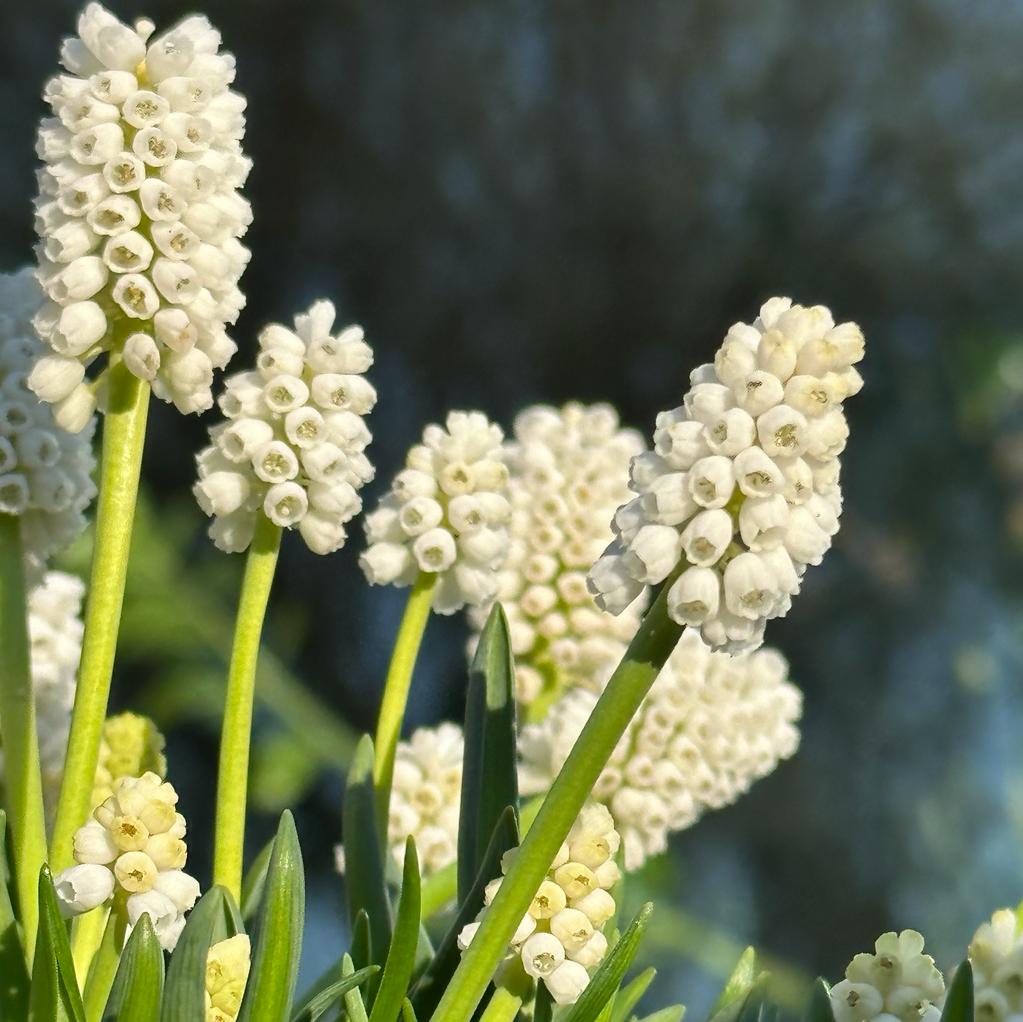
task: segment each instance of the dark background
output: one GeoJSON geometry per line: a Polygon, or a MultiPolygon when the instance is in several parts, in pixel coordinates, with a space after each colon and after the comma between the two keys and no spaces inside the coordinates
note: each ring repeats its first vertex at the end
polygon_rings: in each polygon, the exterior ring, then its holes
{"type": "MultiPolygon", "coordinates": [[[[942,0],[489,3],[209,2],[203,6],[238,59],[237,88],[248,97],[252,263],[242,283],[249,303],[235,331],[246,366],[259,327],[329,295],[344,319],[362,322],[376,351],[372,504],[423,425],[453,407],[481,408],[505,425],[531,401],[613,400],[627,422],[649,432],[655,411],[678,404],[691,368],[710,357],[731,321],[752,319],[762,299],[779,292],[861,322],[868,338],[867,389],[848,406],[853,435],[845,459],[846,510],[836,547],[786,618],[768,629],[807,693],[802,751],[740,803],[685,832],[644,878],[664,906],[654,944],[688,964],[664,972],[657,993],[704,1007],[734,940],[755,942],[801,969],[833,978],[885,928],[919,927],[944,967],[957,960],[980,918],[1023,897],[1019,573],[1023,518],[1023,130],[1023,4],[942,0]]],[[[192,865],[207,876],[216,697],[241,563],[214,552],[188,491],[205,424],[156,405],[143,475],[155,509],[137,546],[137,586],[126,617],[115,703],[150,709],[169,727],[171,770],[192,825],[192,865]],[[194,646],[175,626],[197,616],[194,646]]],[[[355,562],[362,543],[359,529],[345,551],[323,560],[286,541],[268,634],[283,685],[304,684],[356,731],[371,727],[402,594],[366,588],[355,562]]],[[[331,845],[338,839],[343,728],[331,756],[312,751],[303,724],[262,712],[253,847],[269,833],[280,804],[295,800],[314,887],[310,973],[337,951],[339,883],[331,874],[331,845]]],[[[34,125],[43,110],[38,94],[79,6],[74,2],[5,3],[1,16],[0,262],[10,270],[31,259],[34,125]]],[[[414,722],[460,716],[464,624],[435,619],[415,684],[414,722]]],[[[168,24],[191,7],[158,1],[138,10],[118,0],[115,13],[168,24]]]]}

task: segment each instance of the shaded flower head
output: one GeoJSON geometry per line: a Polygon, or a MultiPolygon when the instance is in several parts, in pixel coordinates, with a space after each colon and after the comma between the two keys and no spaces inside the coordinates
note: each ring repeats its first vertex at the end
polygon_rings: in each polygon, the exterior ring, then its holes
{"type": "Polygon", "coordinates": [[[994,912],[990,920],[978,928],[969,947],[968,957],[974,969],[975,1022],[1009,1022],[1023,1014],[1023,941],[1016,912],[1010,908],[994,912]]]}

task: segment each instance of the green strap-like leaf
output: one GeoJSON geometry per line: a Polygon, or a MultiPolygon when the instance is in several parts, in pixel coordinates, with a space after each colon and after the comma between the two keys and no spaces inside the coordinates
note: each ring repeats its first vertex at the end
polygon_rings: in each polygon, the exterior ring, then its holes
{"type": "Polygon", "coordinates": [[[470,668],[466,700],[463,767],[458,839],[458,902],[462,903],[475,882],[487,844],[506,806],[518,807],[517,765],[514,688],[514,670],[507,621],[500,604],[495,604],[484,627],[470,668]]]}
{"type": "Polygon", "coordinates": [[[812,988],[805,1018],[807,1022],[835,1022],[831,999],[830,989],[824,978],[818,978],[812,988]]]}
{"type": "Polygon", "coordinates": [[[40,871],[38,890],[39,900],[39,928],[33,964],[33,979],[29,1002],[29,1021],[35,1022],[85,1022],[85,1010],[78,986],[65,922],[61,917],[50,871],[46,865],[40,871]]]}
{"type": "Polygon", "coordinates": [[[8,884],[9,872],[6,851],[6,814],[0,809],[0,1019],[20,1019],[26,1016],[28,1006],[29,980],[8,884]]]}
{"type": "Polygon", "coordinates": [[[414,965],[420,929],[420,880],[418,858],[413,838],[409,836],[406,842],[402,884],[392,939],[386,962],[370,1015],[370,1022],[393,1022],[397,1017],[406,994],[414,965]]]}
{"type": "Polygon", "coordinates": [[[718,998],[709,1016],[709,1022],[734,1022],[738,1017],[750,993],[763,974],[758,971],[755,949],[749,946],[741,956],[733,972],[718,998]]]}
{"type": "Polygon", "coordinates": [[[686,1012],[686,1008],[682,1005],[674,1005],[657,1011],[635,1022],[681,1022],[686,1012]]]}
{"type": "Polygon", "coordinates": [[[151,1022],[159,1017],[164,983],[164,962],[163,953],[148,914],[143,914],[135,926],[121,955],[114,981],[102,1018],[104,1022],[151,1022]]]}
{"type": "Polygon", "coordinates": [[[438,947],[435,957],[415,985],[410,998],[420,1018],[430,1018],[459,962],[460,956],[457,939],[463,927],[473,921],[483,904],[484,890],[487,884],[501,874],[501,859],[505,851],[518,844],[517,816],[511,807],[506,807],[494,829],[474,885],[459,907],[454,919],[438,947]]]}
{"type": "MultiPolygon", "coordinates": [[[[369,938],[367,959],[353,956],[356,965],[384,964],[391,941],[391,909],[387,894],[383,856],[377,833],[376,800],[372,774],[374,757],[373,742],[365,735],[359,742],[347,781],[343,811],[343,833],[345,852],[345,881],[350,923],[354,933],[359,912],[364,912],[367,918],[369,938]]],[[[375,983],[371,981],[368,990],[371,998],[375,983]]]]}
{"type": "Polygon", "coordinates": [[[410,1000],[407,997],[402,999],[401,1010],[401,1016],[402,1022],[417,1022],[417,1017],[413,1006],[410,1000]]]}
{"type": "Polygon", "coordinates": [[[967,959],[958,968],[947,993],[945,1004],[941,1016],[941,1022],[974,1022],[974,983],[971,963],[967,959]]]}
{"type": "Polygon", "coordinates": [[[553,1016],[553,999],[544,983],[538,983],[534,1003],[533,1018],[533,1022],[552,1022],[553,1016]]]}
{"type": "Polygon", "coordinates": [[[293,818],[288,810],[281,817],[268,869],[265,888],[257,926],[257,936],[250,975],[238,1022],[286,1022],[290,1017],[301,952],[305,910],[305,887],[303,862],[293,818]]]}
{"type": "Polygon", "coordinates": [[[215,885],[202,897],[191,911],[169,962],[160,1017],[161,1022],[191,1022],[205,1015],[205,976],[208,953],[211,945],[227,938],[225,900],[228,896],[225,888],[215,885]]]}
{"type": "Polygon", "coordinates": [[[632,1012],[655,977],[657,971],[653,968],[647,968],[617,993],[614,999],[614,1006],[610,1016],[610,1022],[628,1022],[632,1012]]]}
{"type": "Polygon", "coordinates": [[[243,879],[241,891],[241,903],[240,907],[241,915],[246,924],[251,924],[256,917],[260,906],[273,846],[272,840],[265,844],[256,857],[243,879]]]}
{"type": "MultiPolygon", "coordinates": [[[[358,987],[354,985],[344,995],[345,1014],[346,1022],[368,1022],[368,1018],[362,997],[358,987]]],[[[342,959],[342,975],[346,979],[355,973],[354,966],[350,956],[346,953],[342,959]]]]}
{"type": "Polygon", "coordinates": [[[642,936],[650,917],[653,906],[649,902],[644,905],[606,957],[581,995],[568,1014],[564,1016],[564,1022],[595,1022],[615,995],[622,980],[637,952],[642,936]]]}
{"type": "Polygon", "coordinates": [[[340,999],[350,990],[358,986],[379,971],[378,966],[371,966],[350,974],[326,986],[319,991],[297,1010],[293,1016],[292,1022],[316,1022],[324,1012],[340,999]]]}

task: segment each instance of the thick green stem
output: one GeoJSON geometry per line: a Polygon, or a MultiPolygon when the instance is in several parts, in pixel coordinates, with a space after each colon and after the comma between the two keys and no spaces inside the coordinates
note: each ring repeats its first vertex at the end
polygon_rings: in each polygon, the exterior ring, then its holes
{"type": "Polygon", "coordinates": [[[101,944],[106,927],[109,911],[106,907],[101,906],[75,918],[72,924],[71,945],[76,974],[80,987],[84,987],[93,960],[101,944]]]}
{"type": "Polygon", "coordinates": [[[117,971],[121,949],[123,948],[127,926],[127,918],[124,904],[119,900],[115,900],[114,906],[109,915],[100,946],[92,962],[84,989],[84,1003],[87,1022],[101,1022],[103,1014],[117,971]]]}
{"type": "Polygon", "coordinates": [[[375,757],[373,776],[377,800],[378,824],[381,840],[386,843],[387,825],[396,749],[399,740],[415,664],[429,617],[437,574],[421,572],[409,596],[399,628],[386,678],[374,743],[375,757]]]}
{"type": "Polygon", "coordinates": [[[219,758],[215,831],[214,882],[225,886],[240,903],[251,730],[256,672],[261,634],[276,566],[282,531],[260,512],[253,541],[249,549],[239,602],[228,679],[219,758]]]}
{"type": "Polygon", "coordinates": [[[524,1000],[519,996],[503,987],[497,987],[481,1018],[481,1022],[513,1022],[516,1018],[524,1000]]]}
{"type": "Polygon", "coordinates": [[[620,665],[615,671],[524,838],[508,872],[431,1018],[436,1022],[466,1022],[471,1018],[533,897],[610,756],[681,635],[681,629],[667,614],[667,589],[666,585],[642,622],[620,665]]]}
{"type": "Polygon", "coordinates": [[[109,370],[109,408],[104,418],[101,467],[94,550],[86,610],[82,654],[63,780],[50,849],[50,863],[55,872],[71,864],[74,834],[88,816],[112,676],[121,613],[145,434],[150,392],[149,385],[130,374],[116,356],[111,358],[109,370]]]}
{"type": "Polygon", "coordinates": [[[7,810],[12,834],[15,878],[19,901],[25,951],[31,968],[38,919],[38,874],[46,858],[46,838],[27,620],[27,597],[19,518],[0,514],[0,732],[2,736],[7,810]]]}

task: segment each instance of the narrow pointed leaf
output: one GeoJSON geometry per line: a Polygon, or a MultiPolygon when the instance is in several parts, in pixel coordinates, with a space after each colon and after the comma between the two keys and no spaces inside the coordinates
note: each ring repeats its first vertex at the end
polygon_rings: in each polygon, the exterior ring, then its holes
{"type": "Polygon", "coordinates": [[[517,766],[514,688],[514,670],[507,621],[500,604],[495,604],[484,627],[469,671],[464,732],[463,773],[458,836],[458,901],[462,903],[475,882],[488,842],[506,806],[518,808],[517,766]]]}
{"type": "Polygon", "coordinates": [[[258,912],[263,892],[274,841],[270,840],[259,852],[243,879],[241,891],[241,903],[240,908],[242,919],[247,923],[251,923],[255,918],[258,912]]]}
{"type": "Polygon", "coordinates": [[[945,1003],[941,1016],[941,1022],[974,1022],[974,983],[971,963],[967,960],[958,967],[947,994],[945,1003]]]}
{"type": "Polygon", "coordinates": [[[401,1010],[401,1016],[402,1022],[417,1022],[417,1016],[410,1000],[407,997],[402,999],[401,1010]]]}
{"type": "Polygon", "coordinates": [[[553,1016],[553,1000],[545,984],[538,982],[534,1003],[533,1022],[552,1022],[553,1016]]]}
{"type": "Polygon", "coordinates": [[[346,976],[326,986],[318,992],[296,1011],[293,1017],[293,1022],[314,1022],[336,1002],[342,998],[348,991],[360,985],[380,970],[377,966],[371,966],[346,976]]]}
{"type": "Polygon", "coordinates": [[[408,988],[415,960],[420,928],[420,881],[418,857],[414,841],[410,835],[406,843],[402,885],[391,943],[386,962],[370,1015],[370,1022],[393,1022],[399,1013],[408,988]]]}
{"type": "MultiPolygon", "coordinates": [[[[361,994],[357,986],[349,989],[344,995],[345,1014],[346,1022],[368,1022],[368,1018],[361,994]]],[[[342,975],[346,978],[354,973],[354,967],[351,957],[347,954],[342,957],[342,975]]]]}
{"type": "Polygon", "coordinates": [[[227,938],[225,901],[228,895],[225,887],[213,886],[199,901],[189,914],[184,928],[169,962],[160,1017],[161,1022],[183,1022],[183,1020],[203,1018],[205,1011],[205,975],[208,952],[211,945],[227,938]]]}
{"type": "Polygon", "coordinates": [[[8,884],[9,872],[6,853],[6,814],[0,809],[0,979],[0,1019],[16,1019],[25,1017],[28,1006],[29,980],[8,884]]]}
{"type": "Polygon", "coordinates": [[[727,1022],[736,1018],[759,976],[754,947],[748,947],[741,956],[733,972],[718,998],[709,1016],[711,1022],[727,1022]]]}
{"type": "Polygon", "coordinates": [[[360,910],[355,919],[352,929],[351,947],[349,953],[355,968],[361,968],[373,963],[373,948],[372,948],[368,914],[364,910],[360,910]]]}
{"type": "Polygon", "coordinates": [[[75,973],[65,921],[61,917],[50,871],[46,865],[40,871],[38,890],[39,898],[39,928],[33,964],[33,980],[29,1003],[29,1022],[49,1020],[56,1022],[85,1022],[85,1012],[75,973]]]}
{"type": "Polygon", "coordinates": [[[818,978],[812,988],[806,1015],[806,1022],[835,1022],[831,1001],[830,988],[824,979],[818,978]]]}
{"type": "Polygon", "coordinates": [[[674,1005],[655,1012],[637,1021],[640,1022],[681,1022],[686,1012],[686,1008],[682,1005],[674,1005]]]}
{"type": "Polygon", "coordinates": [[[483,904],[484,890],[487,884],[502,873],[500,865],[503,853],[518,844],[518,833],[515,812],[509,805],[499,819],[489,843],[473,887],[460,903],[458,910],[438,948],[435,957],[415,985],[410,997],[418,1017],[430,1018],[460,960],[457,938],[463,927],[473,921],[483,904]]]}
{"type": "Polygon", "coordinates": [[[564,1017],[564,1022],[595,1022],[615,994],[626,972],[629,968],[638,950],[640,942],[650,917],[653,906],[649,902],[644,905],[603,961],[578,1000],[564,1017]]]}
{"type": "Polygon", "coordinates": [[[634,1009],[646,991],[656,975],[656,970],[648,967],[615,995],[614,1006],[610,1018],[611,1022],[628,1022],[634,1009]]]}
{"type": "Polygon", "coordinates": [[[164,981],[164,957],[149,915],[143,914],[134,928],[122,953],[109,998],[102,1017],[103,1022],[151,1022],[159,1017],[164,981]]]}
{"type": "Polygon", "coordinates": [[[305,895],[303,862],[293,818],[288,810],[281,817],[267,874],[266,883],[256,929],[257,935],[251,971],[238,1022],[286,1022],[290,1017],[300,958],[305,910],[305,895]]]}
{"type": "Polygon", "coordinates": [[[345,850],[345,882],[350,923],[354,932],[359,912],[365,912],[368,924],[370,958],[354,958],[357,965],[383,964],[390,946],[392,925],[390,904],[387,895],[383,855],[377,833],[376,800],[372,775],[374,755],[373,744],[368,735],[360,740],[348,777],[343,812],[343,834],[345,850]]]}

